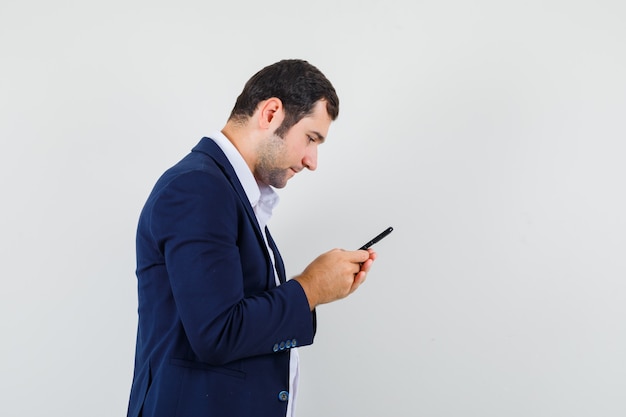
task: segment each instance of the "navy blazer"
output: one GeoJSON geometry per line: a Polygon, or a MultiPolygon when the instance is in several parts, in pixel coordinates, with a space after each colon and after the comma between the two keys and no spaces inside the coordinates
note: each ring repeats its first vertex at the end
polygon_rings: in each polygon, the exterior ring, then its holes
{"type": "Polygon", "coordinates": [[[283,262],[267,229],[267,236],[275,253],[276,267],[283,284],[277,287],[270,257],[252,207],[231,165],[217,144],[209,138],[203,138],[184,159],[163,174],[149,196],[140,216],[137,233],[138,325],[135,365],[128,410],[128,417],[190,417],[285,416],[289,385],[289,348],[313,343],[315,331],[315,314],[311,313],[305,293],[297,280],[286,281],[283,262]]]}

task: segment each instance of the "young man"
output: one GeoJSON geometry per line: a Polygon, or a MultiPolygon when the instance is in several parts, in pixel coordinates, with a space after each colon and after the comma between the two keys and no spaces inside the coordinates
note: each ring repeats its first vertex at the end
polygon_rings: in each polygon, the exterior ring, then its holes
{"type": "Polygon", "coordinates": [[[320,255],[299,276],[286,280],[283,262],[266,225],[278,198],[273,188],[281,188],[302,169],[316,170],[318,146],[324,142],[331,123],[338,116],[338,98],[332,85],[318,69],[303,60],[284,60],[262,69],[247,82],[223,130],[200,141],[189,154],[158,180],[141,213],[137,234],[137,266],[139,314],[135,367],[128,412],[128,417],[293,416],[298,370],[297,347],[312,344],[316,327],[315,306],[347,297],[363,282],[376,256],[372,250],[347,251],[336,249],[320,255]]]}

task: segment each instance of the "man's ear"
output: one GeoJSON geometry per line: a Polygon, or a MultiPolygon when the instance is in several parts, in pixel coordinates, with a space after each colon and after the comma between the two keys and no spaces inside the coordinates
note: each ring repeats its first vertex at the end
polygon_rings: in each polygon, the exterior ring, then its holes
{"type": "Polygon", "coordinates": [[[260,103],[258,122],[260,127],[264,129],[268,129],[273,128],[274,131],[281,124],[284,117],[284,111],[282,102],[279,98],[272,97],[260,103]]]}

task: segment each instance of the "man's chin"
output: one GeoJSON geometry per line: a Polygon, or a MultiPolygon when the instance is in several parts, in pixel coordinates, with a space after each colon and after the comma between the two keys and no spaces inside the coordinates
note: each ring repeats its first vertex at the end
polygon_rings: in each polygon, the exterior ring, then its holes
{"type": "Polygon", "coordinates": [[[280,189],[285,188],[287,184],[288,180],[287,178],[286,180],[285,180],[281,182],[277,182],[271,185],[275,188],[278,189],[280,189]]]}
{"type": "Polygon", "coordinates": [[[275,188],[280,189],[285,188],[289,180],[293,178],[295,176],[296,172],[292,170],[285,174],[286,175],[279,177],[281,178],[273,178],[272,184],[271,185],[275,188]]]}

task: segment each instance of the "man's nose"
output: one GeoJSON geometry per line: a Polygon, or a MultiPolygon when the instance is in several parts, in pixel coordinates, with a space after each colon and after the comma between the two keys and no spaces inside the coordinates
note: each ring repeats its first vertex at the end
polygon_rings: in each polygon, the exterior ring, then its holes
{"type": "Polygon", "coordinates": [[[310,170],[313,171],[317,168],[317,146],[313,146],[310,150],[307,150],[307,152],[304,157],[302,162],[305,167],[310,170]]]}

